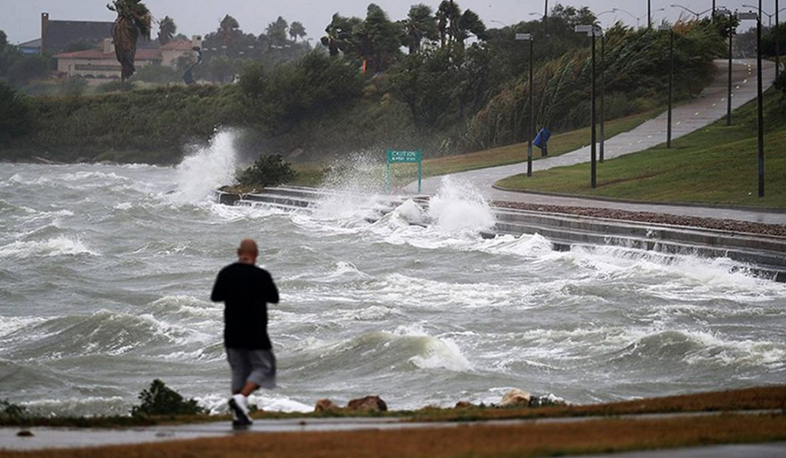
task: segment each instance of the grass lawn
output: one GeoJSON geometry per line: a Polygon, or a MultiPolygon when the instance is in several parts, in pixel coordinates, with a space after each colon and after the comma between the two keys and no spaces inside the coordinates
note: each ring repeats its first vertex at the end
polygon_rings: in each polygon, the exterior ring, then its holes
{"type": "Polygon", "coordinates": [[[672,142],[672,149],[666,149],[664,144],[648,150],[614,159],[598,165],[598,187],[594,190],[589,187],[590,165],[585,164],[542,171],[529,178],[524,175],[510,177],[496,183],[499,187],[510,190],[536,191],[643,201],[676,202],[786,208],[786,102],[781,100],[781,93],[771,89],[765,95],[765,198],[758,198],[757,170],[756,101],[751,102],[733,113],[733,126],[726,126],[725,119],[672,142]]]}
{"type": "MultiPolygon", "coordinates": [[[[485,168],[512,164],[526,161],[527,143],[519,143],[478,152],[427,159],[423,163],[423,171],[424,177],[437,176],[485,168]]],[[[581,129],[554,135],[549,142],[549,156],[555,156],[567,153],[587,145],[590,137],[590,128],[581,129]]],[[[605,129],[607,138],[632,129],[663,112],[665,108],[659,108],[634,115],[607,121],[605,129]]],[[[304,186],[317,186],[322,183],[327,168],[322,164],[312,163],[294,165],[298,175],[297,179],[289,184],[304,186]]],[[[417,179],[417,166],[410,164],[396,164],[391,170],[393,186],[403,186],[417,179]]],[[[372,172],[382,180],[384,176],[384,164],[372,172]]],[[[534,146],[533,154],[535,161],[541,157],[541,150],[534,146]]]]}

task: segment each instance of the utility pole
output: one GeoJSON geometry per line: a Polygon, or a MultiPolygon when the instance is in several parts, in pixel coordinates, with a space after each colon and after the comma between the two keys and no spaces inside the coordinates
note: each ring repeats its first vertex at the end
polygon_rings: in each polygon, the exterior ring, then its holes
{"type": "Polygon", "coordinates": [[[781,41],[780,32],[778,31],[778,27],[780,23],[778,20],[778,0],[775,0],[775,79],[778,79],[781,69],[781,60],[780,62],[781,54],[781,41]]]}
{"type": "Polygon", "coordinates": [[[732,26],[733,22],[733,13],[729,10],[718,10],[720,14],[728,14],[729,21],[728,32],[729,36],[728,59],[728,66],[727,109],[727,117],[726,115],[727,126],[731,126],[732,98],[732,63],[733,41],[734,27],[732,26]]]}
{"type": "Polygon", "coordinates": [[[534,118],[534,100],[533,96],[534,90],[534,37],[531,33],[522,34],[516,34],[515,39],[522,41],[529,41],[529,125],[527,155],[527,176],[532,177],[533,166],[532,164],[533,156],[534,118]]]}
{"type": "Polygon", "coordinates": [[[605,33],[601,35],[601,78],[600,117],[600,139],[599,162],[603,163],[605,154],[605,94],[606,90],[605,69],[605,33]]]}
{"type": "Polygon", "coordinates": [[[545,0],[545,6],[543,18],[543,19],[544,42],[548,37],[547,27],[548,9],[548,0],[545,0]]]}
{"type": "Polygon", "coordinates": [[[651,29],[652,24],[651,13],[651,0],[647,0],[647,16],[648,20],[647,25],[648,30],[651,29]]]}
{"type": "Polygon", "coordinates": [[[596,188],[597,184],[597,166],[596,162],[597,158],[596,145],[596,68],[595,64],[596,60],[595,40],[596,41],[595,31],[593,25],[592,36],[592,44],[591,87],[591,188],[596,188]]]}
{"type": "Polygon", "coordinates": [[[596,120],[596,37],[598,34],[603,35],[603,30],[593,24],[589,25],[575,25],[575,32],[580,33],[584,33],[592,37],[591,68],[591,141],[590,149],[591,155],[591,188],[597,188],[597,143],[596,120]]]}
{"type": "Polygon", "coordinates": [[[758,6],[757,29],[757,84],[758,110],[758,197],[761,198],[765,196],[764,177],[764,139],[763,116],[763,90],[762,67],[762,54],[761,43],[762,23],[761,19],[762,11],[762,0],[759,0],[758,6]]]}

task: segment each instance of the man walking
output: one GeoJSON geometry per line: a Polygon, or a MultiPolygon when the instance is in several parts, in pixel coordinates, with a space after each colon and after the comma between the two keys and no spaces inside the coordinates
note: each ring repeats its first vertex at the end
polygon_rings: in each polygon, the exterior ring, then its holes
{"type": "Polygon", "coordinates": [[[212,302],[225,302],[224,317],[225,321],[224,340],[228,359],[232,374],[232,396],[228,402],[234,417],[233,426],[249,426],[252,422],[249,413],[248,396],[261,387],[271,389],[276,386],[276,362],[267,330],[268,317],[267,310],[267,303],[278,304],[279,294],[270,274],[265,270],[256,266],[258,248],[255,240],[247,239],[242,241],[237,251],[238,261],[224,268],[219,272],[211,294],[212,302]]]}

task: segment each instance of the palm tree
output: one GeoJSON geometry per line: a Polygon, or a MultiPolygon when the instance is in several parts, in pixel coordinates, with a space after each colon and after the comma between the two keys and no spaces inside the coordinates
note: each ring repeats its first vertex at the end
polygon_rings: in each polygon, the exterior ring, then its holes
{"type": "Polygon", "coordinates": [[[424,39],[435,40],[439,39],[439,31],[437,22],[437,18],[433,15],[432,9],[428,6],[423,4],[418,4],[411,7],[406,20],[402,23],[404,32],[403,41],[406,46],[408,46],[410,55],[420,52],[421,44],[424,39]]]}
{"type": "Polygon", "coordinates": [[[461,16],[458,22],[458,26],[456,34],[456,41],[462,48],[464,45],[464,41],[468,38],[470,34],[475,35],[480,40],[484,40],[486,37],[486,29],[485,25],[477,14],[468,8],[461,16]]]}
{"type": "Polygon", "coordinates": [[[441,47],[444,47],[453,41],[454,31],[457,26],[458,21],[461,15],[461,9],[451,0],[443,0],[440,4],[436,16],[438,20],[438,25],[441,47]]]}
{"type": "Polygon", "coordinates": [[[113,3],[107,5],[108,9],[117,13],[118,17],[115,21],[113,29],[113,39],[117,58],[121,66],[121,78],[123,82],[135,73],[134,61],[136,52],[136,44],[140,34],[149,40],[152,26],[152,16],[147,7],[139,0],[113,0],[113,3]]]}
{"type": "Polygon", "coordinates": [[[220,22],[219,29],[223,40],[224,46],[228,46],[234,39],[237,32],[239,28],[239,24],[237,20],[233,17],[227,14],[220,22]]]}
{"type": "Polygon", "coordinates": [[[360,27],[364,22],[356,17],[343,17],[337,13],[333,15],[331,23],[325,29],[326,35],[321,38],[322,44],[328,48],[331,56],[338,56],[340,52],[351,55],[357,56],[359,47],[356,42],[355,29],[360,27]]]}
{"type": "Polygon", "coordinates": [[[301,22],[295,21],[290,24],[289,33],[293,40],[293,41],[297,41],[298,38],[302,38],[306,36],[306,30],[301,22]]]}
{"type": "Polygon", "coordinates": [[[271,46],[282,46],[286,43],[287,31],[289,29],[289,25],[287,21],[280,15],[275,22],[269,24],[266,30],[266,34],[270,40],[271,46]]]}
{"type": "Polygon", "coordinates": [[[172,18],[168,16],[166,16],[159,21],[159,29],[158,40],[160,45],[164,45],[171,41],[175,35],[177,30],[177,26],[172,18]]]}

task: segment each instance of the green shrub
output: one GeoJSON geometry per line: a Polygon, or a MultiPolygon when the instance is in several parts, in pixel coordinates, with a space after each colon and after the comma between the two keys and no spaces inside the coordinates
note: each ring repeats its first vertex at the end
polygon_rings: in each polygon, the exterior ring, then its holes
{"type": "Polygon", "coordinates": [[[77,77],[75,78],[69,78],[62,81],[59,85],[59,90],[60,94],[73,97],[78,97],[84,94],[88,86],[87,80],[77,77]]]}
{"type": "Polygon", "coordinates": [[[786,71],[781,71],[778,76],[774,83],[774,87],[782,92],[782,96],[785,100],[786,98],[786,71]]]}
{"type": "Polygon", "coordinates": [[[135,89],[135,83],[127,81],[124,83],[119,80],[115,80],[100,85],[96,87],[95,92],[100,94],[100,93],[123,92],[127,92],[135,89]]]}
{"type": "Polygon", "coordinates": [[[139,69],[133,77],[133,80],[136,80],[149,83],[160,84],[176,83],[182,81],[182,75],[175,69],[171,67],[160,65],[148,65],[139,69]]]}
{"type": "Polygon", "coordinates": [[[28,100],[27,98],[21,95],[0,79],[0,148],[15,139],[26,135],[32,131],[34,122],[28,100]]]}
{"type": "Polygon", "coordinates": [[[289,182],[295,179],[296,173],[291,167],[290,163],[284,161],[281,155],[271,155],[267,156],[260,156],[252,166],[238,174],[237,179],[242,186],[253,187],[257,188],[275,186],[289,182]]]}
{"type": "Polygon", "coordinates": [[[19,419],[23,418],[26,414],[26,408],[10,402],[6,400],[0,399],[0,418],[13,419],[19,419]]]}
{"type": "Polygon", "coordinates": [[[148,390],[143,390],[138,397],[141,402],[140,406],[133,406],[131,412],[132,416],[157,415],[194,415],[207,413],[206,410],[198,405],[196,400],[192,399],[186,400],[178,393],[166,386],[162,380],[155,379],[148,390]]]}

